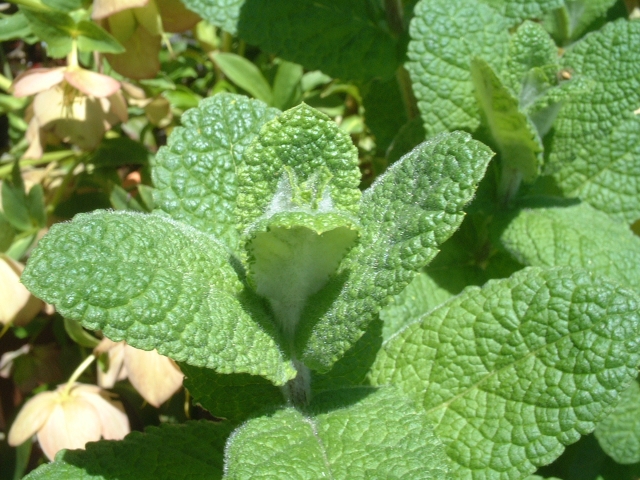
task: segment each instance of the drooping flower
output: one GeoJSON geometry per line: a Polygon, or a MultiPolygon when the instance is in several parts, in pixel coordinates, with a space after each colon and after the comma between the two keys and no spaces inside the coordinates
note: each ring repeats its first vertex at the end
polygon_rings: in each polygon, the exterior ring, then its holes
{"type": "Polygon", "coordinates": [[[112,388],[116,381],[128,378],[132,385],[149,404],[158,407],[172,396],[182,385],[183,375],[173,360],[154,351],[146,351],[134,348],[123,342],[116,343],[106,338],[95,348],[99,352],[107,352],[109,357],[109,368],[105,373],[98,368],[98,384],[104,388],[112,388]]]}
{"type": "Polygon", "coordinates": [[[99,144],[105,132],[117,123],[126,121],[128,117],[126,101],[120,91],[121,83],[106,75],[84,69],[78,65],[75,50],[68,58],[69,65],[65,67],[31,69],[18,76],[13,83],[13,94],[17,97],[36,95],[28,111],[29,126],[26,135],[30,145],[24,157],[29,158],[38,158],[42,156],[44,145],[53,140],[69,142],[85,150],[92,150],[99,144]]]}
{"type": "Polygon", "coordinates": [[[24,267],[21,263],[15,261],[5,255],[0,254],[0,324],[5,325],[10,324],[20,326],[27,324],[36,316],[43,306],[43,302],[32,295],[20,282],[20,277],[24,267]]]}
{"type": "Polygon", "coordinates": [[[41,392],[26,402],[16,418],[9,432],[8,443],[12,446],[19,446],[35,434],[44,453],[51,461],[60,449],[83,449],[87,442],[96,441],[102,438],[110,440],[120,440],[130,432],[130,425],[121,403],[113,399],[112,395],[95,385],[73,383],[72,385],[62,384],[55,391],[41,392]]]}

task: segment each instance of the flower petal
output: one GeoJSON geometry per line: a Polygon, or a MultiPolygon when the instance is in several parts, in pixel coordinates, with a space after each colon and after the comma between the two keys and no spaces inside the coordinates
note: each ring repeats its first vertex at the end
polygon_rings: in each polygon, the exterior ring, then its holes
{"type": "Polygon", "coordinates": [[[147,4],[149,0],[95,0],[93,3],[92,19],[101,19],[123,10],[134,8],[142,7],[147,4]]]}
{"type": "Polygon", "coordinates": [[[25,266],[4,255],[0,254],[0,324],[12,323],[16,325],[24,325],[30,322],[42,308],[42,302],[33,296],[20,282],[20,276],[25,266]]]}
{"type": "Polygon", "coordinates": [[[98,367],[98,385],[103,388],[112,388],[118,380],[126,378],[126,371],[124,368],[124,342],[113,342],[105,337],[96,348],[96,352],[108,352],[109,365],[108,370],[104,372],[98,367]]]}
{"type": "Polygon", "coordinates": [[[100,419],[102,438],[109,440],[119,440],[125,437],[130,431],[130,424],[121,402],[109,398],[109,393],[101,389],[94,390],[87,387],[93,387],[95,386],[84,385],[79,388],[74,389],[74,394],[81,398],[92,405],[100,419]]]}
{"type": "Polygon", "coordinates": [[[57,402],[58,396],[57,392],[41,392],[27,401],[18,414],[12,425],[8,435],[8,443],[12,446],[19,446],[40,430],[58,404],[57,402]]]}
{"type": "Polygon", "coordinates": [[[182,386],[183,374],[169,358],[158,354],[156,350],[150,351],[139,350],[127,345],[125,349],[125,355],[124,360],[130,382],[147,402],[154,406],[158,407],[168,399],[182,386]]]}
{"type": "Polygon", "coordinates": [[[63,81],[65,67],[51,68],[35,68],[22,73],[13,81],[13,95],[16,97],[23,97],[32,95],[49,89],[63,81]]]}
{"type": "Polygon", "coordinates": [[[68,69],[64,73],[64,79],[75,88],[87,95],[95,97],[107,97],[117,92],[120,88],[120,83],[112,77],[81,68],[68,69]]]}
{"type": "Polygon", "coordinates": [[[60,449],[83,449],[88,441],[96,441],[100,439],[102,430],[100,418],[92,404],[80,397],[68,396],[58,403],[49,417],[37,434],[38,440],[43,451],[51,461],[60,449]]]}

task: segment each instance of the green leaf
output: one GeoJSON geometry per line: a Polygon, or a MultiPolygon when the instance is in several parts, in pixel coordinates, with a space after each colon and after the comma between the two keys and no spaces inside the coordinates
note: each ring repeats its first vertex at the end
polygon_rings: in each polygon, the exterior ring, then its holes
{"type": "Polygon", "coordinates": [[[238,95],[218,94],[201,102],[198,108],[187,111],[181,118],[183,127],[174,128],[168,140],[167,146],[160,149],[156,155],[152,171],[152,177],[156,188],[152,194],[157,208],[164,210],[175,219],[186,223],[204,232],[212,234],[221,239],[234,252],[238,247],[235,210],[237,191],[236,167],[242,160],[246,147],[257,134],[263,124],[277,115],[279,111],[267,107],[264,103],[238,95]]]}
{"type": "MultiPolygon", "coordinates": [[[[638,160],[640,153],[640,116],[629,116],[629,118],[618,122],[604,138],[586,140],[571,149],[572,161],[561,165],[553,175],[557,185],[566,197],[577,197],[615,218],[624,222],[631,223],[640,218],[640,164],[638,160]]],[[[616,118],[611,118],[607,121],[616,122],[616,118]]]]}
{"type": "Polygon", "coordinates": [[[244,421],[257,411],[267,408],[274,408],[285,404],[285,399],[281,389],[262,377],[246,374],[219,374],[210,369],[195,367],[185,364],[180,364],[181,369],[185,376],[184,385],[192,396],[194,401],[206,409],[215,417],[223,418],[236,425],[244,421]]]}
{"type": "Polygon", "coordinates": [[[13,226],[7,219],[5,215],[0,210],[0,252],[5,252],[9,247],[11,245],[16,234],[16,232],[13,226]]]}
{"type": "Polygon", "coordinates": [[[397,41],[386,25],[383,9],[375,8],[373,3],[366,0],[353,0],[346,2],[339,0],[300,0],[293,2],[286,0],[245,0],[236,26],[238,35],[250,44],[259,46],[263,50],[289,61],[303,65],[308,70],[320,70],[331,76],[347,80],[368,80],[374,78],[390,78],[400,63],[397,51],[397,41]]]}
{"type": "Polygon", "coordinates": [[[353,386],[368,384],[367,376],[381,346],[382,342],[382,331],[383,325],[381,321],[377,319],[371,322],[365,332],[360,338],[338,361],[333,364],[331,370],[324,374],[312,373],[311,387],[314,392],[319,392],[325,390],[333,390],[353,386]]]}
{"type": "Polygon", "coordinates": [[[243,161],[238,167],[238,195],[237,210],[239,231],[243,232],[264,215],[268,217],[282,211],[311,211],[356,213],[360,196],[358,186],[360,179],[357,151],[348,134],[340,130],[336,123],[323,114],[303,104],[284,113],[266,124],[244,154],[243,161]]]}
{"type": "Polygon", "coordinates": [[[611,414],[598,424],[595,434],[603,450],[618,463],[625,464],[631,464],[640,462],[640,385],[634,381],[629,388],[622,393],[620,401],[611,414]]]}
{"type": "Polygon", "coordinates": [[[490,7],[475,0],[422,0],[416,6],[415,15],[410,24],[411,41],[408,48],[409,61],[407,66],[413,82],[414,90],[427,134],[431,136],[440,132],[460,129],[475,130],[480,124],[480,116],[472,85],[470,67],[472,58],[482,58],[496,71],[502,71],[509,44],[508,20],[490,7]]]}
{"type": "Polygon", "coordinates": [[[538,176],[542,163],[542,156],[543,146],[535,127],[523,112],[519,110],[518,102],[500,80],[489,64],[480,58],[475,58],[471,64],[471,75],[477,98],[483,115],[486,120],[494,140],[497,144],[501,156],[502,168],[518,172],[525,182],[532,183],[538,176]]]}
{"type": "Polygon", "coordinates": [[[68,14],[55,11],[37,11],[22,7],[21,6],[20,10],[28,20],[32,33],[47,44],[47,51],[49,55],[54,58],[61,58],[66,56],[72,50],[72,36],[76,25],[74,21],[68,14]]]}
{"type": "Polygon", "coordinates": [[[328,392],[317,397],[308,416],[292,408],[279,410],[271,415],[250,420],[237,430],[230,438],[225,451],[225,473],[228,478],[240,479],[277,477],[291,479],[313,479],[324,478],[347,479],[384,478],[403,478],[436,480],[449,478],[447,465],[442,447],[421,415],[401,396],[391,389],[352,388],[348,390],[328,392]]]}
{"type": "Polygon", "coordinates": [[[83,7],[83,0],[42,0],[42,3],[56,10],[64,12],[70,12],[79,9],[83,7]]]}
{"type": "Polygon", "coordinates": [[[159,427],[149,427],[143,432],[132,432],[122,441],[101,441],[88,443],[85,450],[62,451],[58,453],[54,462],[43,465],[28,475],[24,480],[37,480],[41,479],[54,480],[105,480],[109,479],[136,480],[152,477],[156,480],[185,480],[197,478],[221,479],[223,472],[223,451],[225,442],[230,432],[228,424],[205,421],[192,421],[182,424],[163,424],[159,427]]]}
{"type": "Polygon", "coordinates": [[[256,98],[268,104],[272,104],[273,96],[270,86],[256,65],[243,57],[232,53],[215,53],[213,58],[217,65],[230,80],[256,98]]]}
{"type": "Polygon", "coordinates": [[[110,34],[96,23],[89,21],[81,21],[76,25],[75,33],[77,36],[79,50],[85,52],[98,52],[118,54],[126,51],[124,47],[110,34]]]}
{"type": "Polygon", "coordinates": [[[27,19],[22,12],[17,12],[12,15],[0,19],[0,42],[3,42],[19,38],[25,38],[31,35],[31,30],[27,19]]]}
{"type": "Polygon", "coordinates": [[[501,241],[504,246],[517,260],[526,265],[539,266],[572,266],[586,269],[598,275],[606,276],[622,285],[640,290],[640,240],[627,225],[614,221],[607,215],[594,209],[585,203],[575,206],[567,207],[522,209],[508,225],[501,236],[501,241]]]}
{"type": "Polygon", "coordinates": [[[31,219],[25,193],[22,184],[16,185],[5,180],[1,183],[1,193],[3,213],[7,221],[16,229],[20,231],[28,231],[32,229],[31,219]]]}
{"type": "Polygon", "coordinates": [[[509,20],[511,26],[515,25],[527,19],[539,19],[547,12],[559,8],[564,4],[563,0],[482,0],[482,2],[491,6],[499,12],[509,20]]]}
{"type": "Polygon", "coordinates": [[[301,83],[304,71],[303,67],[297,64],[285,61],[280,61],[273,85],[273,105],[282,110],[290,108],[298,104],[302,94],[301,83]]]}
{"type": "Polygon", "coordinates": [[[363,226],[359,244],[351,250],[326,288],[310,299],[302,317],[296,343],[297,355],[308,367],[325,372],[354,344],[390,297],[399,293],[436,254],[439,246],[459,227],[464,215],[462,209],[470,201],[492,155],[489,149],[462,132],[441,135],[420,145],[387,170],[363,196],[360,205],[360,220],[363,226]]]}
{"type": "Polygon", "coordinates": [[[64,321],[64,326],[65,330],[71,339],[78,344],[84,347],[93,349],[101,342],[99,340],[84,329],[77,321],[65,318],[64,321]]]}
{"type": "Polygon", "coordinates": [[[604,23],[607,11],[616,4],[617,0],[564,0],[564,5],[560,8],[547,14],[544,18],[544,25],[552,34],[559,44],[564,45],[579,38],[593,28],[593,23],[604,23]]]}
{"type": "Polygon", "coordinates": [[[212,368],[221,373],[248,373],[262,376],[280,385],[296,374],[293,368],[281,352],[272,322],[263,311],[263,305],[244,288],[229,262],[229,253],[215,238],[161,215],[98,211],[91,214],[78,215],[71,223],[54,225],[33,252],[21,280],[36,296],[55,305],[61,315],[79,321],[88,329],[99,330],[114,341],[126,340],[131,346],[145,350],[157,349],[159,353],[195,366],[212,368]]]}
{"type": "Polygon", "coordinates": [[[489,479],[520,478],[534,472],[537,466],[549,463],[561,454],[565,446],[578,440],[579,436],[590,432],[610,411],[635,376],[640,359],[640,345],[637,341],[640,316],[636,294],[585,272],[568,268],[544,269],[529,267],[506,279],[489,281],[483,288],[471,287],[390,339],[383,347],[372,369],[371,380],[374,385],[395,384],[422,405],[426,419],[435,425],[436,433],[446,446],[448,455],[455,464],[451,478],[461,479],[482,478],[489,479]]]}
{"type": "Polygon", "coordinates": [[[420,272],[406,288],[398,295],[394,297],[390,304],[381,310],[380,317],[384,324],[382,335],[385,340],[387,340],[404,326],[413,321],[425,313],[454,296],[445,288],[440,287],[434,279],[426,273],[420,272]]]}
{"type": "Polygon", "coordinates": [[[553,168],[565,170],[556,180],[565,192],[570,192],[577,187],[564,179],[571,176],[565,173],[572,163],[584,171],[585,164],[596,163],[601,164],[595,171],[582,173],[590,176],[602,170],[601,177],[588,188],[596,190],[596,185],[603,184],[598,196],[610,195],[606,201],[616,203],[616,195],[608,194],[609,188],[625,192],[635,190],[635,180],[623,177],[609,179],[616,174],[609,173],[609,165],[612,172],[617,172],[619,160],[623,166],[627,161],[625,157],[639,136],[636,132],[631,139],[625,139],[626,146],[623,150],[610,142],[619,140],[626,132],[638,127],[637,120],[630,120],[640,103],[640,62],[636,61],[640,53],[640,43],[636,41],[640,34],[640,22],[619,20],[608,24],[601,30],[586,37],[568,50],[562,59],[562,66],[572,72],[572,76],[581,76],[593,81],[593,88],[588,92],[576,97],[568,98],[554,123],[554,133],[550,147],[550,163],[553,168]]]}
{"type": "MultiPolygon", "coordinates": [[[[399,84],[395,77],[385,81],[375,80],[370,83],[363,97],[362,101],[365,112],[365,121],[375,138],[377,151],[384,153],[387,149],[400,129],[408,120],[407,113],[402,99],[402,95],[399,84]]],[[[423,137],[414,146],[424,141],[424,134],[423,137]]],[[[402,153],[407,154],[408,150],[402,153]]]]}
{"type": "Polygon", "coordinates": [[[216,26],[220,27],[227,32],[233,34],[237,34],[237,25],[239,16],[245,0],[184,0],[183,2],[188,9],[195,12],[208,22],[216,26]]]}
{"type": "Polygon", "coordinates": [[[117,185],[113,185],[111,193],[109,198],[112,205],[115,210],[129,210],[141,212],[145,211],[138,202],[131,194],[121,187],[117,185]]]}
{"type": "Polygon", "coordinates": [[[44,195],[44,191],[41,184],[35,184],[30,189],[26,197],[26,201],[28,208],[30,219],[34,225],[40,228],[45,228],[47,223],[46,218],[46,211],[44,195]]]}
{"type": "Polygon", "coordinates": [[[99,146],[89,157],[88,162],[98,167],[119,167],[125,165],[146,165],[148,162],[149,152],[144,145],[125,136],[114,138],[106,138],[101,141],[99,146]]]}
{"type": "MultiPolygon", "coordinates": [[[[499,74],[505,83],[519,99],[521,108],[525,108],[522,102],[532,95],[523,90],[525,79],[532,69],[540,68],[550,70],[549,75],[555,80],[559,65],[559,61],[557,48],[549,35],[540,24],[527,21],[522,24],[510,38],[508,54],[504,70],[499,74]]],[[[546,84],[547,88],[551,86],[546,84]]]]}

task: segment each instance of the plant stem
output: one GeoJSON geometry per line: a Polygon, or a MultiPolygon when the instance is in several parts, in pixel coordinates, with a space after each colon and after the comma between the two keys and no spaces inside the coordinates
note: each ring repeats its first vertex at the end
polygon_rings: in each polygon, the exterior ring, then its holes
{"type": "Polygon", "coordinates": [[[402,0],[385,0],[385,7],[387,22],[391,30],[396,34],[401,35],[404,31],[404,14],[403,9],[402,0]]]}
{"type": "Polygon", "coordinates": [[[411,120],[419,116],[419,110],[417,105],[417,101],[414,94],[410,77],[408,72],[401,64],[396,71],[396,77],[400,90],[408,119],[411,120]]]}
{"type": "MultiPolygon", "coordinates": [[[[33,166],[45,164],[52,162],[65,160],[66,159],[75,156],[74,152],[70,150],[64,150],[62,151],[50,152],[43,154],[42,158],[32,159],[23,159],[19,160],[20,167],[33,166]]],[[[0,166],[0,180],[11,173],[13,167],[12,163],[7,165],[0,166]]]]}
{"type": "Polygon", "coordinates": [[[285,384],[282,388],[283,394],[287,401],[294,406],[299,407],[307,406],[311,398],[310,381],[311,377],[309,368],[301,362],[294,359],[293,363],[298,373],[296,377],[285,384]]]}
{"type": "Polygon", "coordinates": [[[71,389],[76,381],[88,367],[97,358],[92,354],[85,358],[85,359],[76,369],[72,374],[68,381],[67,380],[66,386],[63,392],[63,396],[68,395],[71,389]]]}
{"type": "Polygon", "coordinates": [[[12,322],[9,322],[5,324],[0,332],[0,338],[2,338],[10,328],[12,326],[12,322]]]}
{"type": "Polygon", "coordinates": [[[522,179],[522,173],[517,169],[503,165],[500,181],[498,188],[498,197],[503,207],[508,206],[516,195],[519,189],[522,179]]]}

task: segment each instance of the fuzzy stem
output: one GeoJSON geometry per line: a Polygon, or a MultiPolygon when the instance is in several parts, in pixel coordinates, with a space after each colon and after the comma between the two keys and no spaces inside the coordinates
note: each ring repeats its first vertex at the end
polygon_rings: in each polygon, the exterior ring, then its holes
{"type": "Polygon", "coordinates": [[[518,192],[522,179],[522,173],[517,169],[503,165],[500,183],[498,187],[498,195],[502,205],[506,207],[509,205],[518,192]]]}
{"type": "Polygon", "coordinates": [[[408,119],[411,120],[419,116],[419,110],[417,105],[417,101],[414,95],[412,84],[408,71],[401,64],[396,71],[396,78],[398,83],[408,119]]]}
{"type": "Polygon", "coordinates": [[[298,373],[296,377],[288,382],[281,388],[286,401],[296,407],[304,407],[311,401],[311,390],[310,386],[311,374],[309,368],[301,362],[295,359],[293,362],[298,373]]]}

